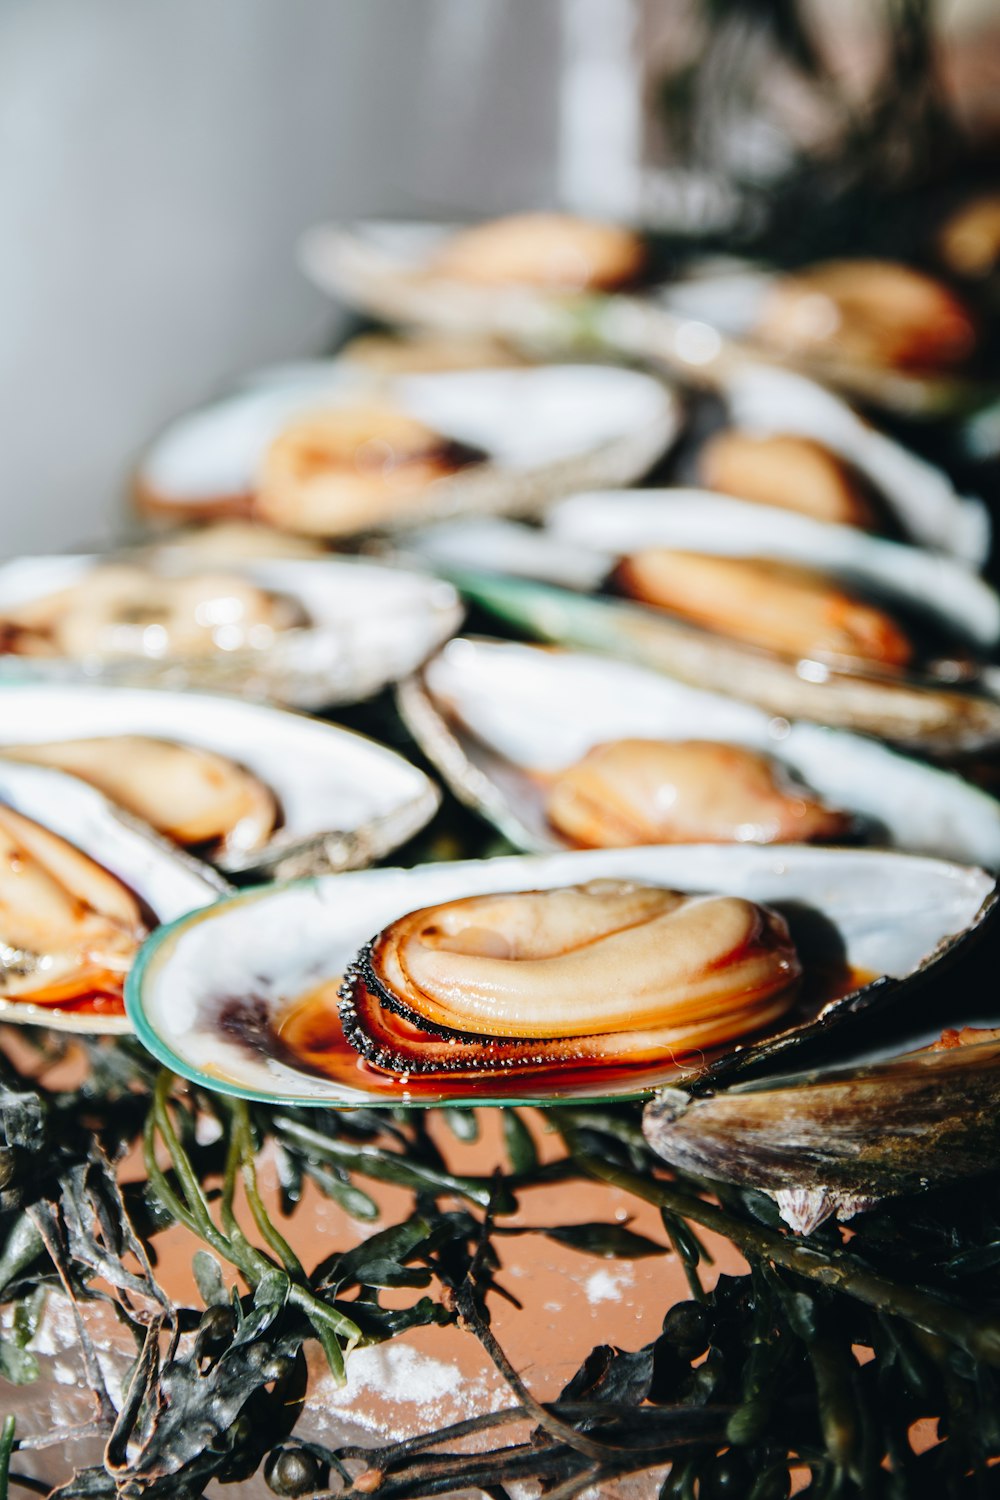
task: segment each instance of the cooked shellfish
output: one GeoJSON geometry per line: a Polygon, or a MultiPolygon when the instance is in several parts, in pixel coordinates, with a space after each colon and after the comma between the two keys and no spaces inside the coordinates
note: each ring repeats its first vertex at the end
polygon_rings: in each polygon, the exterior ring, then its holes
{"type": "Polygon", "coordinates": [[[664,548],[649,548],[629,556],[617,568],[614,579],[624,593],[733,638],[798,659],[872,665],[891,670],[910,665],[915,648],[902,629],[886,612],[851,596],[817,571],[755,558],[728,558],[664,548]]]}
{"type": "Polygon", "coordinates": [[[994,272],[1000,264],[1000,193],[987,193],[972,199],[948,218],[938,235],[938,247],[941,258],[952,271],[962,276],[982,278],[994,272]]]}
{"type": "Polygon", "coordinates": [[[2,747],[5,757],[51,767],[81,778],[176,842],[189,847],[214,846],[248,855],[266,843],[280,815],[274,795],[263,783],[229,759],[209,751],[133,734],[2,747]]]}
{"type": "Polygon", "coordinates": [[[827,353],[859,364],[929,370],[952,367],[966,361],[975,347],[977,334],[971,314],[958,297],[932,277],[897,262],[860,259],[828,262],[775,278],[764,299],[754,331],[762,342],[789,353],[827,353]]]}
{"type": "Polygon", "coordinates": [[[265,651],[273,644],[277,634],[309,623],[297,602],[268,593],[237,573],[205,573],[177,578],[159,576],[140,566],[107,564],[95,566],[63,590],[0,612],[0,650],[21,655],[90,659],[203,657],[221,651],[265,651]]]}
{"type": "Polygon", "coordinates": [[[554,779],[546,797],[546,816],[558,832],[580,847],[626,847],[642,843],[699,842],[808,842],[842,839],[853,832],[852,817],[823,805],[809,790],[782,777],[775,761],[743,747],[711,741],[620,739],[591,746],[583,758],[560,772],[554,779]]]}
{"type": "Polygon", "coordinates": [[[0,682],[0,767],[12,760],[45,760],[100,786],[111,798],[162,831],[199,843],[199,853],[229,873],[264,872],[286,878],[363,865],[383,856],[417,832],[435,812],[440,798],[431,780],[395,752],[341,727],[263,705],[215,695],[57,684],[17,686],[0,682]]]}
{"type": "Polygon", "coordinates": [[[121,994],[125,976],[145,935],[154,926],[209,903],[229,887],[205,867],[165,845],[136,824],[125,824],[100,793],[54,770],[0,761],[0,1015],[5,1020],[86,1032],[129,1031],[121,994]]]}
{"type": "Polygon", "coordinates": [[[646,262],[646,250],[640,235],[615,225],[557,213],[524,213],[493,220],[459,231],[446,239],[427,267],[430,275],[494,286],[513,284],[534,286],[557,292],[617,288],[635,279],[646,262]]]}
{"type": "MultiPolygon", "coordinates": [[[[745,703],[712,694],[633,664],[579,652],[482,639],[458,639],[447,644],[416,677],[406,680],[398,689],[399,710],[421,747],[459,797],[490,819],[516,847],[539,853],[566,845],[545,811],[551,788],[580,766],[587,768],[595,749],[611,740],[654,743],[709,740],[724,757],[736,747],[778,768],[783,791],[798,784],[824,809],[840,809],[852,819],[851,837],[1000,869],[1000,802],[958,776],[905,757],[867,738],[802,722],[791,723],[745,703]]],[[[667,822],[677,811],[638,794],[648,783],[640,776],[635,786],[623,778],[602,787],[602,806],[630,808],[628,826],[639,842],[646,831],[668,837],[667,822]]],[[[689,827],[692,842],[717,834],[716,811],[733,796],[729,781],[705,801],[705,817],[689,827]]],[[[775,812],[769,794],[756,802],[744,834],[766,822],[775,812]]],[[[801,803],[793,793],[790,806],[797,815],[801,803]]]]}
{"type": "Polygon", "coordinates": [[[87,1001],[93,1009],[120,1009],[124,977],[147,931],[137,902],[118,880],[61,838],[0,803],[0,998],[68,1008],[87,1001]]]}
{"type": "Polygon", "coordinates": [[[350,967],[342,989],[341,1020],[346,1040],[373,1064],[393,1073],[538,1073],[550,1066],[670,1062],[696,1049],[716,1047],[770,1026],[791,1006],[802,966],[779,914],[737,897],[697,896],[621,881],[600,881],[577,887],[465,898],[408,914],[376,935],[350,967]]]}
{"type": "Polygon", "coordinates": [[[381,377],[347,361],[332,360],[261,371],[239,391],[173,422],[151,445],[140,464],[135,486],[138,505],[157,518],[207,519],[234,511],[330,538],[421,524],[427,519],[465,513],[537,514],[548,502],[586,483],[632,483],[659,457],[678,429],[678,405],[662,382],[632,370],[586,365],[481,369],[381,377]]]}
{"type": "MultiPolygon", "coordinates": [[[[186,920],[148,942],[127,984],[126,1003],[142,1040],[168,1065],[205,1086],[261,1098],[322,1104],[538,1101],[631,1097],[684,1076],[744,1072],[872,1005],[906,997],[906,980],[939,961],[983,921],[992,904],[993,881],[981,871],[895,853],[789,845],[777,851],[748,846],[675,846],[433,864],[407,871],[382,869],[253,891],[186,920]],[[505,895],[593,885],[716,893],[739,899],[726,920],[747,911],[742,902],[775,910],[785,919],[804,974],[790,1007],[766,951],[783,954],[786,941],[775,927],[751,973],[772,995],[761,1004],[782,1010],[763,1036],[670,1060],[628,1064],[621,1057],[583,1066],[569,1060],[547,1070],[526,1065],[535,1048],[525,1037],[505,1044],[520,1049],[525,1070],[466,1078],[460,1073],[391,1074],[371,1067],[341,1036],[334,997],[341,977],[376,931],[406,935],[405,915],[488,895],[464,944],[473,954],[425,953],[432,975],[439,961],[452,975],[459,964],[480,968],[475,950],[503,951],[477,919],[502,908],[505,895]]],[[[419,1038],[377,1004],[365,1012],[409,1045],[419,1038]]],[[[588,1023],[603,1001],[620,987],[618,974],[612,984],[585,988],[588,1023]]],[[[553,1045],[571,1053],[587,1043],[566,1036],[553,1045]]],[[[445,985],[444,999],[461,1013],[464,999],[445,985]]],[[[549,989],[526,987],[542,1007],[549,989]]],[[[391,967],[394,949],[380,954],[391,967]]],[[[487,1049],[506,1045],[495,1037],[487,1049]]]]}
{"type": "Polygon", "coordinates": [[[262,459],[254,497],[254,513],[272,525],[306,535],[333,538],[376,529],[405,515],[407,506],[429,486],[484,458],[482,454],[445,439],[421,422],[387,405],[343,405],[291,421],[270,443],[262,459]]]}
{"type": "MultiPolygon", "coordinates": [[[[166,648],[160,623],[123,622],[118,638],[98,609],[101,629],[87,637],[117,648],[108,654],[56,655],[53,631],[65,598],[87,598],[86,579],[106,566],[100,557],[84,555],[23,558],[0,565],[0,620],[19,622],[8,634],[6,654],[0,649],[0,678],[7,680],[92,681],[139,686],[225,690],[307,709],[363,699],[412,669],[455,630],[462,614],[454,588],[441,581],[401,569],[342,558],[255,560],[227,569],[253,591],[250,598],[276,602],[280,621],[290,627],[292,614],[301,622],[291,628],[275,629],[276,619],[249,624],[247,619],[194,621],[197,650],[181,655],[166,648]],[[36,638],[46,654],[25,655],[10,649],[36,638]],[[230,626],[245,643],[233,648],[230,626]]],[[[162,581],[175,582],[168,548],[143,567],[131,562],[127,571],[149,580],[136,609],[145,615],[145,598],[162,595],[162,581]]],[[[173,631],[173,648],[185,645],[185,636],[173,631]]],[[[229,600],[242,594],[218,596],[225,614],[229,600]]]]}
{"type": "Polygon", "coordinates": [[[794,511],[821,521],[876,530],[877,516],[863,484],[838,456],[813,438],[787,433],[761,434],[728,428],[709,438],[698,455],[699,478],[706,488],[757,503],[794,511]]]}

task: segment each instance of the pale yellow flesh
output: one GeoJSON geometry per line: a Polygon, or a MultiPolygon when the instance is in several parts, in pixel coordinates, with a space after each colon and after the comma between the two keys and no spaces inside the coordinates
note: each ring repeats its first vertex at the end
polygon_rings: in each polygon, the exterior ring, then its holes
{"type": "Polygon", "coordinates": [[[71,658],[200,657],[222,651],[267,649],[279,632],[304,623],[300,609],[286,600],[268,593],[236,574],[208,572],[170,579],[133,565],[106,565],[92,570],[78,583],[0,616],[0,637],[5,625],[21,633],[13,648],[25,654],[63,656],[71,658]]]}
{"type": "Polygon", "coordinates": [[[274,795],[255,777],[227,758],[208,751],[137,735],[122,735],[4,747],[2,753],[8,758],[53,767],[76,776],[94,786],[111,799],[178,843],[189,846],[218,843],[248,851],[264,845],[278,820],[274,795]]]}
{"type": "Polygon", "coordinates": [[[334,537],[379,526],[430,485],[454,472],[455,464],[448,456],[446,440],[414,419],[388,405],[348,405],[308,415],[291,424],[274,439],[263,457],[255,493],[255,510],[267,523],[310,536],[334,537]]]}
{"type": "Polygon", "coordinates": [[[577,291],[592,288],[610,288],[634,278],[646,259],[642,240],[634,232],[612,224],[556,213],[525,213],[493,220],[452,235],[427,268],[434,275],[486,285],[522,284],[557,291],[577,291]]]}
{"type": "Polygon", "coordinates": [[[47,991],[67,989],[77,978],[82,992],[92,980],[126,973],[146,932],[138,905],[120,881],[62,839],[5,806],[0,806],[0,960],[7,949],[7,962],[0,961],[0,996],[45,1000],[47,991]],[[41,961],[19,974],[17,954],[41,961]]]}
{"type": "Polygon", "coordinates": [[[826,807],[805,788],[792,786],[770,758],[737,745],[705,741],[674,742],[628,739],[598,745],[556,777],[547,796],[546,813],[553,826],[571,840],[586,847],[627,847],[637,844],[683,842],[805,842],[842,836],[850,829],[851,817],[826,807]]]}
{"type": "Polygon", "coordinates": [[[706,487],[748,501],[797,512],[821,521],[864,528],[873,527],[875,520],[873,509],[857,480],[838,456],[812,439],[790,434],[760,435],[730,428],[709,439],[699,454],[699,477],[706,487]]]}
{"type": "Polygon", "coordinates": [[[653,547],[635,554],[620,565],[619,578],[625,590],[635,597],[721,633],[770,650],[797,657],[858,660],[896,669],[909,664],[914,650],[903,630],[884,611],[855,599],[812,570],[751,558],[735,558],[653,547]]]}
{"type": "Polygon", "coordinates": [[[488,1037],[561,1038],[669,1027],[684,1029],[715,1018],[724,1036],[748,1030],[747,1014],[789,991],[802,970],[782,918],[741,898],[685,895],[657,888],[609,881],[557,890],[471,898],[409,915],[383,934],[373,956],[380,978],[416,1013],[435,1024],[488,1037]]]}

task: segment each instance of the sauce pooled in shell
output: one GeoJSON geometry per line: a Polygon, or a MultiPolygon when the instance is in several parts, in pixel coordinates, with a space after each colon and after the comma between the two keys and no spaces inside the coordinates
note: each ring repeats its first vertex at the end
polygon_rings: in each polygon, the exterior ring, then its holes
{"type": "Polygon", "coordinates": [[[692,895],[615,879],[573,887],[470,897],[415,911],[384,928],[349,967],[342,989],[341,1019],[347,1041],[374,1065],[396,1073],[503,1074],[561,1067],[628,1066],[670,1059],[719,1046],[767,1027],[791,1007],[802,967],[782,916],[738,896],[692,895]]]}
{"type": "Polygon", "coordinates": [[[147,930],[137,900],[118,879],[68,842],[6,806],[0,804],[0,998],[46,1006],[121,1013],[124,980],[147,930]]]}

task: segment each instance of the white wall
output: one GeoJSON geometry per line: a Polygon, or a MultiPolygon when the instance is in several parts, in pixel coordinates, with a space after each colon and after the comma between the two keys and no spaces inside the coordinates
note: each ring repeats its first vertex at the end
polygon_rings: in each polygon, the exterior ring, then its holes
{"type": "Polygon", "coordinates": [[[559,0],[0,0],[0,554],[55,549],[109,537],[122,525],[124,480],[137,449],[159,424],[255,362],[323,349],[335,327],[335,310],[296,272],[292,253],[299,230],[319,218],[375,211],[497,210],[555,199],[558,149],[559,0]]]}

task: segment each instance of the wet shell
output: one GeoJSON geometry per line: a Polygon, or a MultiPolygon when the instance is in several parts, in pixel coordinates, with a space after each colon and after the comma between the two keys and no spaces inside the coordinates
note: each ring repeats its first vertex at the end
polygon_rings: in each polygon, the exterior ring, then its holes
{"type": "Polygon", "coordinates": [[[919,1050],[875,1063],[739,1086],[701,1099],[669,1088],[646,1107],[643,1129],[653,1149],[672,1165],[702,1177],[767,1191],[776,1198],[783,1217],[797,1232],[808,1233],[833,1214],[845,1219],[889,1196],[909,1193],[995,1171],[1000,1125],[996,1104],[1000,1075],[1000,1043],[995,1032],[970,1030],[965,1044],[919,1050]]]}
{"type": "MultiPolygon", "coordinates": [[[[574,646],[634,662],[694,687],[734,696],[783,719],[808,719],[834,727],[870,733],[909,749],[949,757],[1000,745],[1000,705],[992,695],[993,683],[987,670],[980,674],[984,691],[962,691],[925,680],[845,672],[818,661],[789,662],[670,618],[665,612],[549,586],[530,577],[513,577],[439,561],[437,565],[478,606],[521,631],[556,644],[574,646]]],[[[562,567],[563,553],[543,543],[537,556],[535,541],[525,535],[517,543],[532,553],[532,566],[547,565],[555,554],[562,567]]],[[[588,563],[584,548],[571,549],[572,568],[581,574],[588,563]]]]}
{"type": "Polygon", "coordinates": [[[0,760],[0,859],[6,872],[0,888],[0,1019],[81,1032],[128,1032],[132,1027],[121,1010],[121,985],[147,929],[209,904],[230,888],[205,866],[174,849],[112,807],[98,792],[56,771],[0,760]]]}
{"type": "MultiPolygon", "coordinates": [[[[119,777],[132,778],[121,747],[121,736],[164,742],[169,750],[184,747],[223,761],[222,803],[211,800],[212,817],[224,812],[230,822],[228,835],[203,853],[229,873],[265,872],[284,878],[364,865],[383,856],[417,832],[435,812],[440,797],[430,780],[393,751],[345,729],[265,706],[215,695],[54,684],[19,686],[0,682],[0,756],[21,754],[23,746],[39,739],[51,742],[53,758],[61,760],[64,741],[104,741],[111,749],[97,767],[97,779],[110,797],[119,777]],[[270,810],[272,824],[265,833],[258,815],[270,810]]],[[[157,827],[177,816],[173,806],[164,806],[165,785],[159,775],[152,783],[143,777],[133,792],[143,800],[131,806],[157,827]]]]}
{"type": "Polygon", "coordinates": [[[339,1036],[335,995],[342,976],[375,934],[416,910],[487,894],[545,891],[597,881],[628,882],[737,897],[776,910],[786,919],[805,972],[801,997],[770,1034],[693,1065],[699,1074],[739,1073],[777,1057],[871,1005],[906,999],[909,981],[939,963],[978,929],[992,907],[994,884],[982,871],[896,853],[787,846],[779,851],[749,847],[677,846],[496,859],[360,872],[254,891],[184,920],[147,943],[127,985],[126,1002],[142,1041],[165,1063],[207,1087],[263,1099],[322,1104],[488,1103],[624,1098],[689,1077],[693,1068],[661,1064],[561,1070],[558,1080],[527,1076],[469,1082],[395,1077],[371,1069],[339,1036]]]}
{"type": "Polygon", "coordinates": [[[1000,868],[1000,802],[957,776],[905,757],[872,740],[817,725],[776,718],[751,705],[694,688],[640,666],[588,654],[485,639],[457,639],[442,649],[418,676],[399,685],[399,710],[420,745],[459,797],[488,817],[517,847],[538,853],[565,846],[545,811],[554,780],[608,740],[705,740],[742,746],[777,763],[788,780],[811,789],[827,807],[844,809],[858,818],[861,835],[878,844],[1000,868]]]}
{"type": "Polygon", "coordinates": [[[677,400],[658,379],[629,370],[585,364],[377,377],[348,362],[334,360],[263,370],[239,391],[170,425],[149,447],[140,465],[135,488],[140,506],[155,517],[177,519],[253,513],[273,524],[333,538],[418,525],[430,519],[469,513],[538,514],[548,502],[588,483],[630,483],[648,469],[673,439],[679,423],[677,400]]]}
{"type": "MultiPolygon", "coordinates": [[[[229,691],[294,707],[315,708],[360,700],[411,670],[456,629],[462,614],[455,591],[447,584],[412,572],[346,559],[253,561],[229,568],[261,594],[285,601],[303,623],[273,633],[266,644],[231,648],[225,636],[213,649],[185,655],[121,653],[112,649],[88,651],[76,656],[26,656],[12,650],[0,651],[0,681],[99,682],[126,686],[229,691]]],[[[0,619],[46,611],[52,598],[77,588],[90,573],[108,560],[96,555],[28,557],[0,565],[0,619]]],[[[162,643],[154,628],[153,648],[162,643]]]]}

